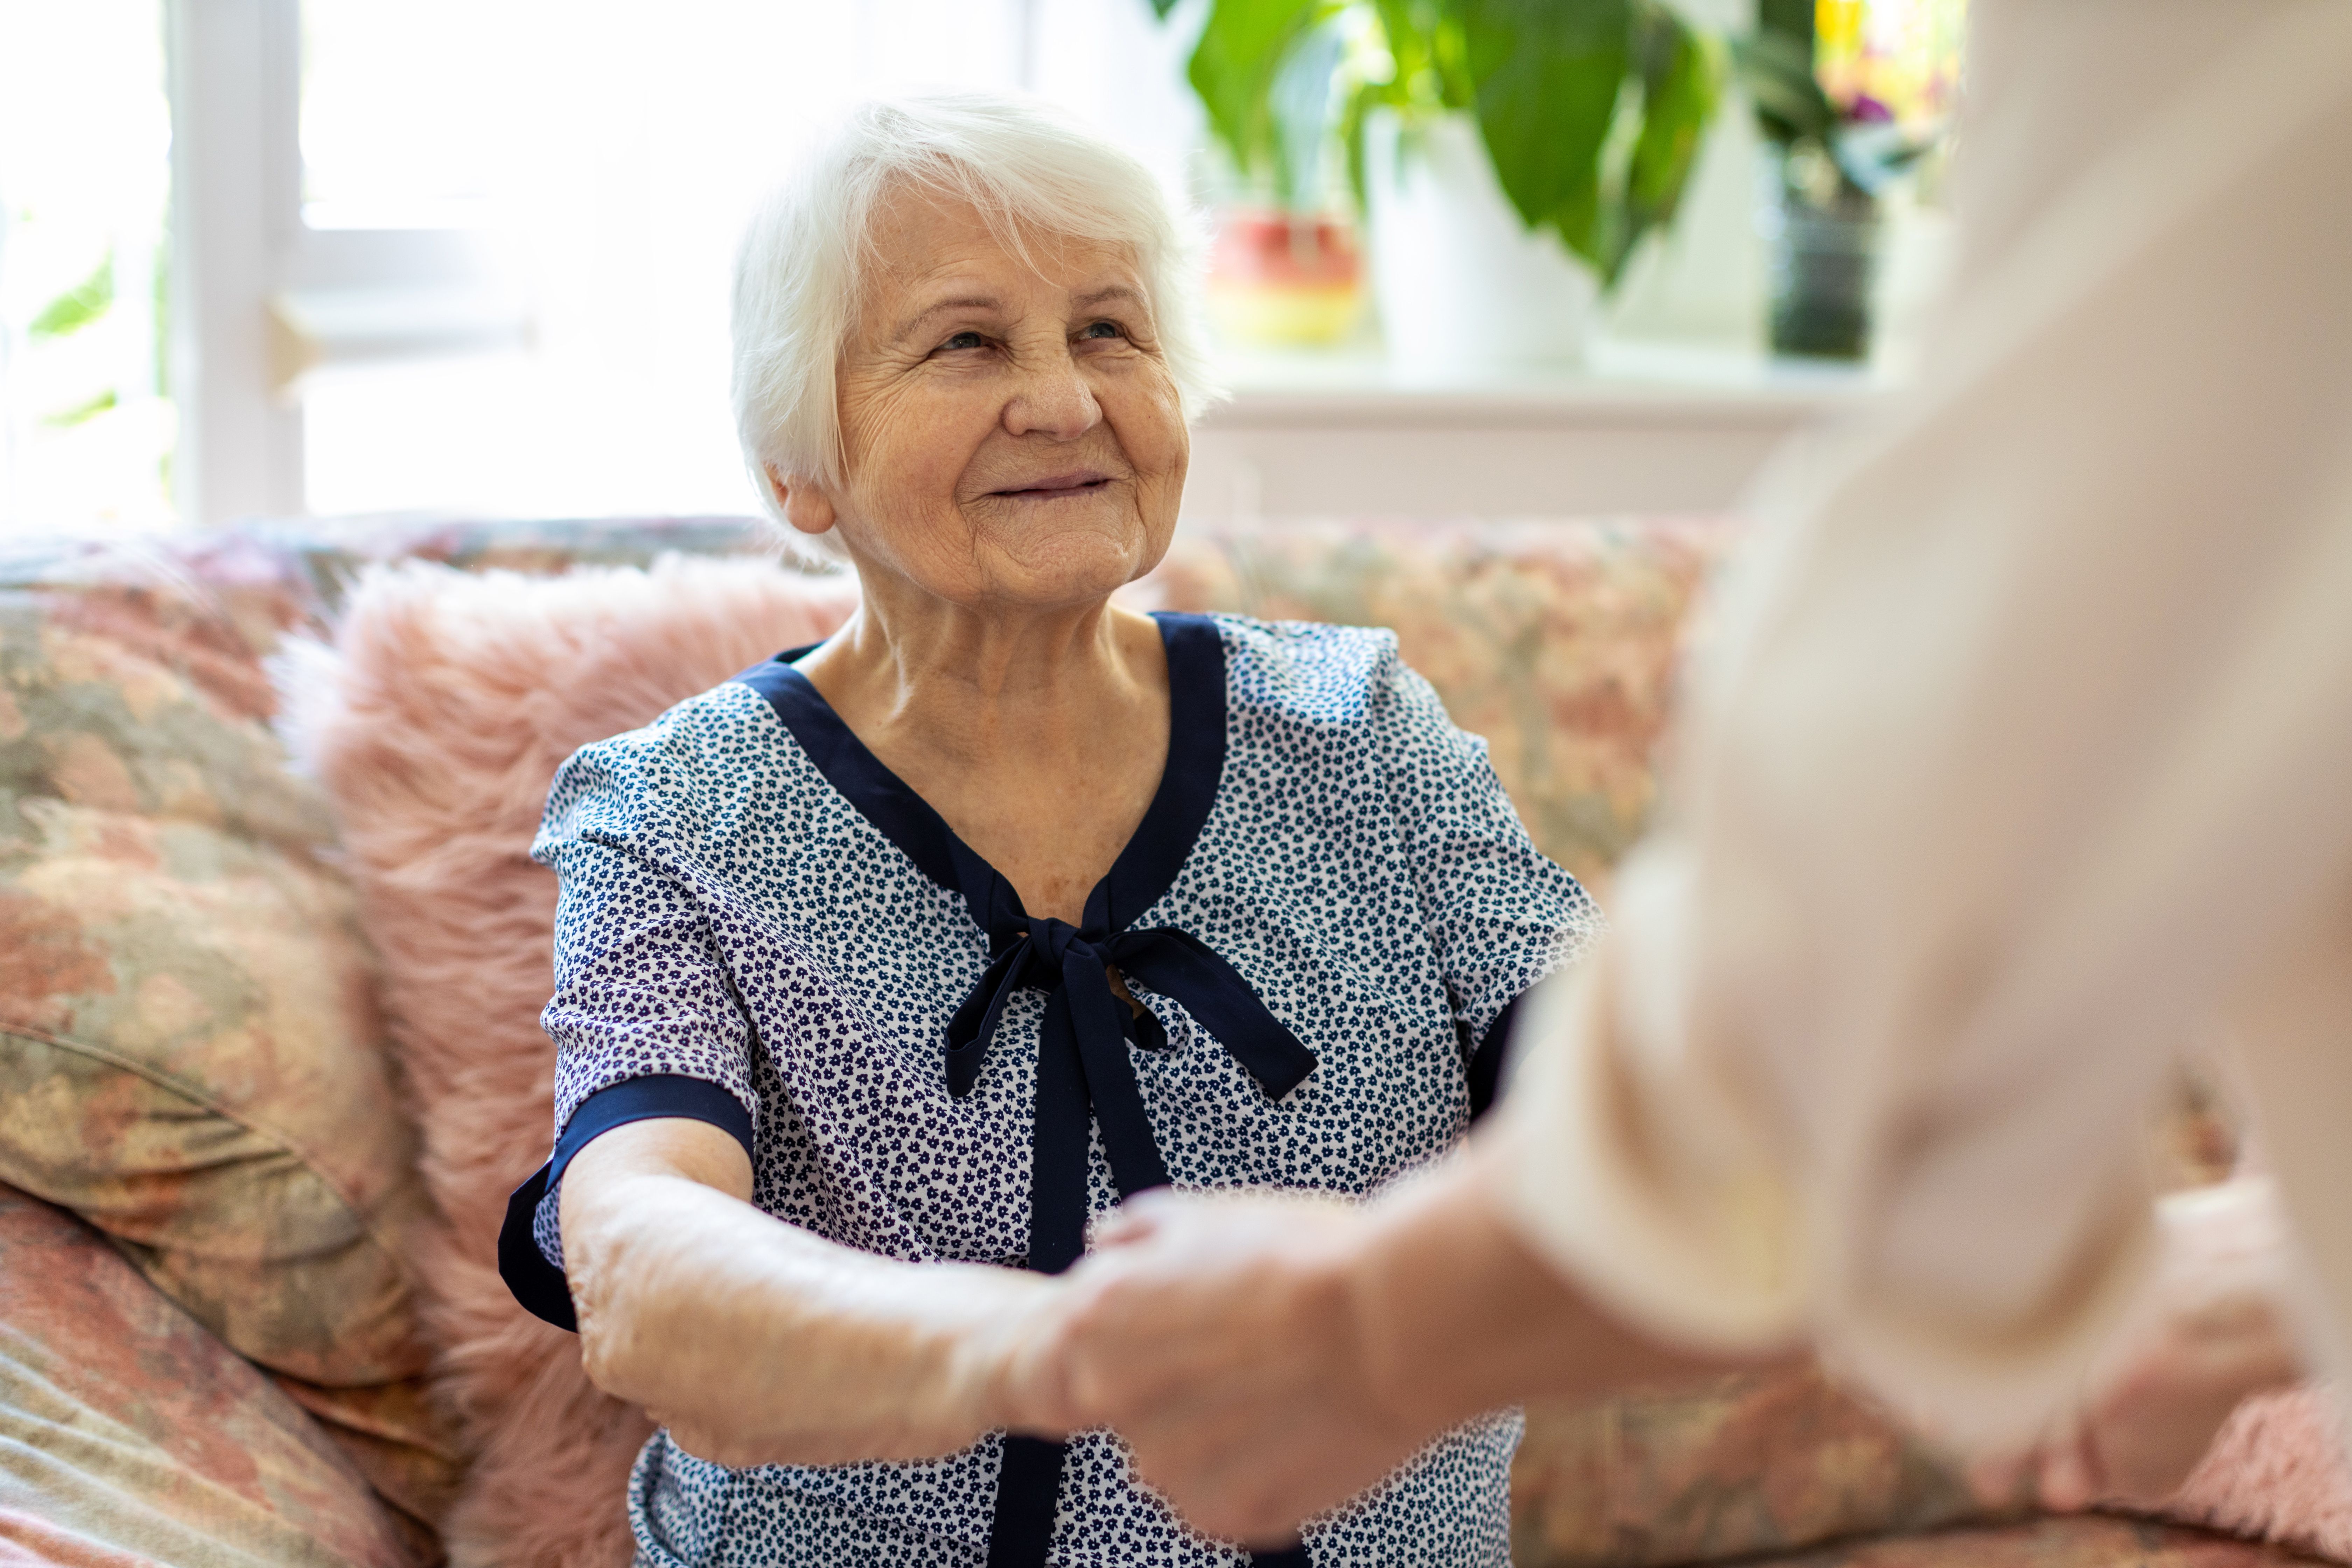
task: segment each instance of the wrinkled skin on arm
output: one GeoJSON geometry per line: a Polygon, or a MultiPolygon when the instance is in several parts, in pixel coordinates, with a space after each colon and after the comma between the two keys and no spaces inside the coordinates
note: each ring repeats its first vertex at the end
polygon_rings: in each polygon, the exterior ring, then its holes
{"type": "Polygon", "coordinates": [[[752,1208],[751,1166],[740,1146],[725,1131],[697,1120],[662,1119],[625,1124],[595,1139],[572,1160],[560,1196],[565,1256],[589,1377],[604,1391],[645,1407],[688,1453],[729,1467],[918,1459],[950,1454],[1025,1414],[1012,1403],[1007,1373],[1015,1355],[1040,1330],[1052,1287],[1042,1277],[982,1265],[902,1263],[842,1247],[752,1208]]]}

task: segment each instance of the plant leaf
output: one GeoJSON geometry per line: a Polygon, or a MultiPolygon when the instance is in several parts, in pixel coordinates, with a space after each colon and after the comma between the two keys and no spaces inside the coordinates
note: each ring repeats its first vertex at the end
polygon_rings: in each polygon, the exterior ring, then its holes
{"type": "Polygon", "coordinates": [[[1647,232],[1672,220],[1697,154],[1703,132],[1717,104],[1724,71],[1717,55],[1670,9],[1651,0],[1644,0],[1636,15],[1634,62],[1643,82],[1640,127],[1626,164],[1620,213],[1612,227],[1602,270],[1604,287],[1613,287],[1640,240],[1647,232]]]}
{"type": "Polygon", "coordinates": [[[1599,158],[1613,120],[1631,46],[1631,0],[1451,0],[1460,22],[1483,139],[1504,192],[1529,228],[1550,224],[1575,252],[1601,264],[1599,158]]]}
{"type": "Polygon", "coordinates": [[[1277,203],[1287,212],[1309,212],[1321,205],[1324,156],[1333,125],[1333,85],[1343,51],[1343,38],[1336,26],[1326,21],[1297,35],[1283,56],[1267,90],[1267,108],[1271,119],[1274,184],[1277,203]]]}
{"type": "Polygon", "coordinates": [[[1935,144],[1935,132],[1916,133],[1897,125],[1882,123],[1848,123],[1839,126],[1828,140],[1829,153],[1846,184],[1867,197],[1876,199],[1935,144]]]}
{"type": "Polygon", "coordinates": [[[119,405],[117,393],[110,388],[77,405],[42,416],[40,423],[50,427],[68,428],[80,425],[119,405]]]}
{"type": "Polygon", "coordinates": [[[66,336],[101,318],[112,305],[114,295],[114,258],[110,250],[84,282],[52,300],[27,323],[27,339],[36,340],[66,336]]]}
{"type": "Polygon", "coordinates": [[[1164,22],[1178,4],[1180,0],[1149,0],[1157,20],[1164,22]]]}
{"type": "Polygon", "coordinates": [[[1393,102],[1465,110],[1473,106],[1475,87],[1468,72],[1461,25],[1445,0],[1373,0],[1372,6],[1390,52],[1396,64],[1393,102]]]}
{"type": "Polygon", "coordinates": [[[1245,176],[1270,172],[1276,155],[1276,129],[1271,104],[1274,81],[1290,47],[1305,34],[1338,9],[1336,0],[1215,0],[1188,65],[1187,77],[1204,107],[1213,134],[1223,144],[1245,176]]]}
{"type": "Polygon", "coordinates": [[[1782,31],[1766,30],[1733,41],[1732,49],[1734,69],[1754,102],[1767,136],[1784,144],[1801,137],[1826,137],[1837,114],[1813,75],[1812,47],[1810,32],[1802,39],[1782,31]]]}
{"type": "Polygon", "coordinates": [[[1761,33],[1775,33],[1801,43],[1809,60],[1813,47],[1816,20],[1816,0],[1756,0],[1757,28],[1761,33]]]}

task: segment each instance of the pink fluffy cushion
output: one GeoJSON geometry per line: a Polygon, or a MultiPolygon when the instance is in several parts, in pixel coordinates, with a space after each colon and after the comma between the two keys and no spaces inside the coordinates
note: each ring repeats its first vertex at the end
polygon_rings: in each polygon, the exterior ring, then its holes
{"type": "Polygon", "coordinates": [[[289,647],[280,668],[288,737],[332,799],[367,932],[382,953],[391,1037],[423,1136],[423,1176],[444,1217],[421,1257],[425,1330],[437,1353],[437,1378],[476,1457],[468,1485],[443,1526],[454,1563],[519,1568],[611,1568],[632,1555],[624,1503],[626,1470],[650,1428],[642,1415],[595,1392],[582,1372],[576,1338],[530,1317],[513,1301],[495,1268],[495,1242],[508,1193],[544,1159],[550,1143],[552,1052],[536,1020],[550,992],[555,879],[527,857],[553,770],[578,746],[635,727],[772,652],[824,637],[847,616],[855,587],[754,562],[667,558],[648,570],[581,570],[555,579],[464,573],[419,562],[373,570],[356,585],[334,643],[289,647]]]}
{"type": "Polygon", "coordinates": [[[2233,1413],[2194,1472],[2161,1511],[2167,1516],[2234,1534],[2273,1542],[2338,1562],[2352,1562],[2352,1462],[2347,1462],[2340,1416],[2327,1390],[2305,1385],[2250,1397],[2233,1413]]]}

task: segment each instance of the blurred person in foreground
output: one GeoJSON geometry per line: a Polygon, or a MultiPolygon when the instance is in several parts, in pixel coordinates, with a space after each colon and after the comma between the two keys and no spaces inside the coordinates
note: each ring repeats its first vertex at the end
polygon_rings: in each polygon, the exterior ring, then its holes
{"type": "MultiPolygon", "coordinates": [[[[1580,886],[1530,843],[1477,741],[1455,729],[1387,631],[1125,610],[1109,601],[1167,551],[1206,383],[1192,316],[1196,250],[1142,164],[1029,100],[948,94],[862,106],[813,149],[749,229],[739,261],[733,329],[740,439],[778,520],[856,564],[861,603],[847,626],[571,758],[556,778],[535,853],[557,869],[554,1156],[510,1205],[500,1264],[527,1307],[579,1332],[590,1377],[656,1417],[627,1498],[641,1564],[1235,1564],[1242,1552],[1185,1529],[1102,1431],[1061,1442],[1006,1434],[1040,1422],[1014,1395],[1016,1358],[1049,1336],[1054,1281],[1118,1196],[1167,1184],[1365,1194],[1450,1148],[1487,1097],[1495,1050],[1517,997],[1583,947],[1598,919],[1580,886]]],[[[1307,1531],[1314,1561],[1454,1565],[1507,1557],[1507,1472],[1519,1417],[1505,1410],[1465,1422],[1418,1453],[1389,1486],[1307,1531]]]]}
{"type": "Polygon", "coordinates": [[[1886,416],[1794,458],[1717,607],[1720,637],[1693,678],[1664,822],[1622,867],[1612,932],[1595,959],[1538,994],[1520,1018],[1505,1102],[1459,1159],[1370,1205],[1163,1194],[1128,1206],[1075,1276],[1069,1317],[1031,1375],[1064,1426],[1116,1426],[1150,1481],[1205,1529],[1263,1540],[1351,1495],[1433,1434],[1488,1407],[1812,1352],[2056,1503],[2164,1492],[2187,1471],[2239,1395],[2297,1374],[2299,1322],[2318,1366],[2342,1370],[2352,1282],[2352,5],[1986,0],[1973,7],[1956,286],[1916,386],[1886,416]],[[2144,1164],[2146,1114],[2183,1043],[2216,1027],[2235,1037],[2300,1261],[2284,1264],[2256,1180],[2162,1211],[2144,1164]]]}

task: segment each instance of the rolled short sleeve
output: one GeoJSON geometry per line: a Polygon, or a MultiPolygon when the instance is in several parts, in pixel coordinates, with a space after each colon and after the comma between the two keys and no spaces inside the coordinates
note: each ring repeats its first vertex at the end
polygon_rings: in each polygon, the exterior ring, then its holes
{"type": "Polygon", "coordinates": [[[625,1080],[649,1076],[678,1076],[704,1080],[722,1088],[755,1118],[759,1105],[749,1075],[751,1035],[713,938],[707,909],[689,880],[667,868],[665,845],[688,830],[664,809],[665,763],[650,742],[626,736],[578,752],[559,773],[533,856],[557,871],[561,882],[554,937],[554,990],[541,1022],[557,1049],[553,1110],[558,1133],[587,1098],[625,1080]]]}
{"type": "Polygon", "coordinates": [[[1474,1082],[1474,1100],[1491,1096],[1493,1072],[1509,1011],[1539,979],[1578,958],[1598,936],[1604,924],[1597,907],[1575,878],[1536,847],[1491,764],[1486,741],[1454,725],[1432,685],[1391,653],[1377,677],[1367,713],[1383,755],[1391,795],[1432,941],[1444,972],[1457,1026],[1486,1083],[1474,1082]]]}
{"type": "Polygon", "coordinates": [[[727,1131],[751,1152],[760,1105],[751,1079],[751,1033],[713,937],[707,907],[668,852],[690,829],[668,799],[679,763],[664,755],[656,731],[642,731],[583,749],[559,770],[532,855],[559,873],[552,995],[541,1022],[556,1048],[552,1155],[516,1195],[501,1246],[501,1268],[520,1300],[538,1315],[571,1327],[559,1218],[561,1180],[572,1156],[599,1133],[634,1121],[677,1116],[709,1121],[727,1131]]]}

